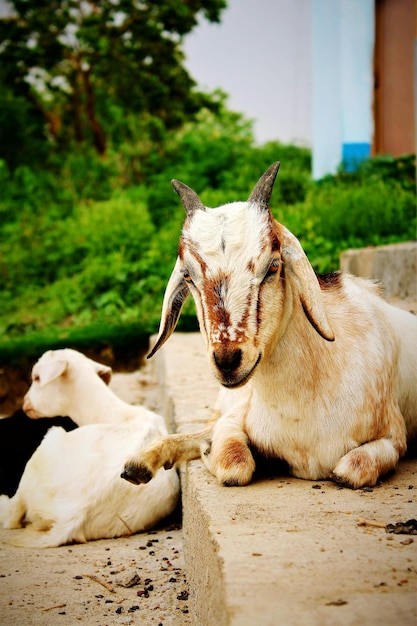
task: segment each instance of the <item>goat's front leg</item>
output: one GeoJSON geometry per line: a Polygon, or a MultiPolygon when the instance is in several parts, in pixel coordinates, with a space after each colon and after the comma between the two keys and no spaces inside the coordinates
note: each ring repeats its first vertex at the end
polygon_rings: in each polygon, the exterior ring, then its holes
{"type": "Polygon", "coordinates": [[[128,460],[120,477],[134,484],[146,483],[149,482],[160,468],[170,469],[178,464],[200,458],[210,446],[212,437],[213,428],[211,427],[198,432],[182,434],[174,434],[159,438],[142,450],[136,458],[128,460]]]}
{"type": "Polygon", "coordinates": [[[246,485],[251,482],[253,474],[255,470],[255,462],[248,444],[248,438],[241,425],[241,420],[235,416],[231,416],[226,414],[219,418],[214,428],[212,442],[211,446],[206,449],[202,456],[203,461],[211,473],[216,477],[219,484],[227,486],[241,486],[246,485]]]}

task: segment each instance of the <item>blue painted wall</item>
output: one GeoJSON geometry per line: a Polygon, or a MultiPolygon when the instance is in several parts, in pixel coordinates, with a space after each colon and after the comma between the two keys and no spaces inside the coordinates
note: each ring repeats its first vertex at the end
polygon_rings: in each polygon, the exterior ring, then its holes
{"type": "Polygon", "coordinates": [[[312,0],[312,97],[313,178],[318,179],[328,174],[334,174],[343,161],[346,170],[352,170],[365,158],[369,158],[371,151],[373,128],[372,101],[373,95],[373,58],[375,25],[374,20],[374,0],[312,0]]]}

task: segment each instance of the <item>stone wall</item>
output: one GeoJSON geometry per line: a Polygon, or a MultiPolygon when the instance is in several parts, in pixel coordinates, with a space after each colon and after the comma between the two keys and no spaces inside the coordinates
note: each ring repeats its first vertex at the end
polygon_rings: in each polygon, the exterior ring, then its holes
{"type": "Polygon", "coordinates": [[[355,275],[380,281],[387,299],[396,303],[401,301],[408,309],[416,311],[417,307],[417,242],[408,242],[383,246],[348,250],[342,253],[340,259],[341,270],[347,271],[355,275]]]}

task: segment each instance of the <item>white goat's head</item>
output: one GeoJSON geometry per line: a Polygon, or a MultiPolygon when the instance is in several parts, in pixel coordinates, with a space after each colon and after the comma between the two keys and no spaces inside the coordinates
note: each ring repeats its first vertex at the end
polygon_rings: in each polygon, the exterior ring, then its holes
{"type": "Polygon", "coordinates": [[[32,369],[32,383],[24,398],[23,409],[30,418],[34,419],[45,417],[65,416],[69,414],[69,407],[73,400],[77,401],[82,393],[84,383],[88,387],[91,374],[98,375],[107,386],[111,382],[112,368],[99,363],[72,349],[59,349],[46,351],[35,364],[32,369]]]}
{"type": "Polygon", "coordinates": [[[150,356],[156,352],[172,333],[178,320],[183,303],[191,292],[195,300],[200,327],[206,342],[215,374],[221,384],[227,387],[237,387],[246,383],[260,362],[269,352],[277,337],[283,334],[294,306],[302,307],[307,318],[317,332],[330,342],[334,337],[325,312],[318,280],[298,240],[282,225],[273,218],[269,208],[269,202],[280,163],[275,163],[261,177],[246,202],[236,202],[211,209],[205,207],[195,192],[181,182],[173,180],[172,185],[180,197],[187,214],[179,244],[179,255],[165,292],[159,336],[150,356]]]}

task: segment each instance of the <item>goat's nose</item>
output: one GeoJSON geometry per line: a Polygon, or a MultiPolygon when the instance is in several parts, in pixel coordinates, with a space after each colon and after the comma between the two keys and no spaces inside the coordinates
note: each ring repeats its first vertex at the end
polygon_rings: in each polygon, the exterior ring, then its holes
{"type": "Polygon", "coordinates": [[[213,352],[213,356],[216,366],[224,373],[228,373],[232,372],[238,368],[241,362],[242,358],[242,352],[240,348],[232,350],[221,350],[213,352]]]}

